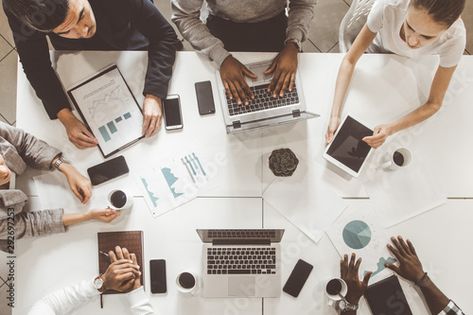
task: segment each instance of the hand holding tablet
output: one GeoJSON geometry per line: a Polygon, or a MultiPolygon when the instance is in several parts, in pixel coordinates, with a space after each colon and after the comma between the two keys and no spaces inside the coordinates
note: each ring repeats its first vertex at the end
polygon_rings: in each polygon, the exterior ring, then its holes
{"type": "Polygon", "coordinates": [[[372,151],[372,148],[362,139],[373,135],[373,131],[350,116],[346,116],[339,128],[335,134],[333,140],[326,149],[324,156],[328,161],[337,166],[353,177],[357,177],[363,169],[364,163],[372,151]]]}

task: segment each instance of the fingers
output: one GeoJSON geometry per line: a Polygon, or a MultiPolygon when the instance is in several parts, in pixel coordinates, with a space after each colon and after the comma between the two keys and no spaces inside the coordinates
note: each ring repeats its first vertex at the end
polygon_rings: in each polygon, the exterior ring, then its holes
{"type": "Polygon", "coordinates": [[[356,254],[354,253],[352,253],[349,264],[349,271],[353,270],[355,264],[356,258],[356,254]]]}
{"type": "Polygon", "coordinates": [[[81,184],[81,189],[83,198],[82,202],[85,204],[86,203],[90,200],[92,194],[92,190],[91,185],[89,181],[87,181],[87,182],[82,185],[81,184]]]}
{"type": "Polygon", "coordinates": [[[373,273],[374,272],[366,272],[363,279],[363,286],[366,287],[367,287],[370,279],[373,273]]]}
{"type": "Polygon", "coordinates": [[[404,249],[404,248],[401,244],[400,240],[398,238],[392,237],[391,240],[396,247],[396,248],[398,251],[402,256],[406,256],[407,254],[404,249]]]}
{"type": "Polygon", "coordinates": [[[76,135],[71,135],[69,138],[72,143],[77,147],[83,149],[81,148],[85,148],[94,147],[96,144],[96,142],[92,139],[81,133],[80,133],[76,135]]]}
{"type": "Polygon", "coordinates": [[[231,100],[232,99],[235,99],[237,102],[237,104],[241,104],[242,102],[240,97],[238,93],[235,85],[234,82],[230,81],[229,80],[228,84],[230,92],[232,96],[231,100]]]}
{"type": "Polygon", "coordinates": [[[417,256],[417,254],[414,246],[410,240],[407,240],[407,243],[412,254],[416,256],[417,256]]]}
{"type": "Polygon", "coordinates": [[[108,253],[110,260],[111,263],[117,262],[118,261],[117,256],[116,256],[114,251],[110,250],[108,253]]]}
{"type": "Polygon", "coordinates": [[[278,96],[283,97],[285,89],[287,89],[289,85],[290,79],[290,74],[286,73],[284,73],[280,75],[278,80],[274,91],[273,96],[278,96]]]}
{"type": "Polygon", "coordinates": [[[149,129],[151,122],[151,118],[153,118],[149,115],[144,115],[144,117],[142,129],[142,134],[145,135],[146,135],[148,129],[149,129]]]}
{"type": "Polygon", "coordinates": [[[340,263],[340,273],[342,278],[345,278],[347,274],[348,270],[348,256],[346,253],[340,263]]]}
{"type": "Polygon", "coordinates": [[[295,74],[293,74],[295,73],[291,74],[289,87],[289,91],[292,91],[294,89],[295,83],[295,74]]]}
{"type": "Polygon", "coordinates": [[[242,71],[243,75],[244,75],[253,79],[256,79],[257,77],[257,75],[250,70],[245,66],[242,66],[242,71]]]}
{"type": "Polygon", "coordinates": [[[137,260],[136,255],[133,253],[130,255],[133,263],[134,264],[139,266],[137,260]]]}
{"type": "Polygon", "coordinates": [[[399,274],[400,269],[399,268],[397,265],[393,264],[386,264],[385,267],[393,271],[397,274],[399,274]]]}
{"type": "Polygon", "coordinates": [[[268,90],[271,94],[272,92],[272,97],[276,98],[277,97],[276,88],[278,84],[279,80],[281,76],[281,72],[276,70],[273,76],[272,80],[269,86],[268,85],[268,90]]]}
{"type": "Polygon", "coordinates": [[[358,274],[360,265],[361,265],[362,259],[361,257],[357,259],[354,267],[355,270],[355,274],[358,274]]]}
{"type": "Polygon", "coordinates": [[[333,139],[334,133],[330,131],[327,131],[326,136],[325,134],[325,139],[327,144],[331,143],[333,139]]]}
{"type": "Polygon", "coordinates": [[[271,64],[266,70],[264,73],[267,75],[271,75],[276,70],[277,64],[279,58],[277,57],[275,58],[274,58],[271,64]]]}
{"type": "Polygon", "coordinates": [[[391,253],[395,256],[398,261],[401,261],[402,256],[401,255],[397,249],[395,248],[390,244],[388,244],[387,247],[391,253]]]}
{"type": "Polygon", "coordinates": [[[128,252],[127,248],[123,247],[125,248],[122,248],[122,251],[125,259],[130,260],[131,260],[131,257],[129,251],[128,252]]]}
{"type": "Polygon", "coordinates": [[[135,274],[132,272],[125,272],[127,273],[122,273],[116,276],[115,279],[120,282],[129,280],[134,279],[135,279],[135,274]]]}
{"type": "Polygon", "coordinates": [[[150,121],[148,127],[145,132],[145,137],[150,137],[157,133],[157,132],[159,129],[161,118],[161,116],[150,115],[150,121]]]}
{"type": "Polygon", "coordinates": [[[403,251],[406,255],[409,255],[411,253],[409,248],[407,244],[401,236],[398,236],[398,241],[403,251]]]}
{"type": "Polygon", "coordinates": [[[124,259],[124,255],[121,247],[117,246],[115,248],[115,252],[117,256],[118,259],[124,259]]]}

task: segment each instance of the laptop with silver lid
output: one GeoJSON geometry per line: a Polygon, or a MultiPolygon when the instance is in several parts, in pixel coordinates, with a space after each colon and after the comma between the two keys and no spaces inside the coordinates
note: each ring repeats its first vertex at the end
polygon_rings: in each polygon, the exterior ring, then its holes
{"type": "Polygon", "coordinates": [[[234,99],[230,100],[227,96],[219,71],[216,72],[218,91],[227,133],[233,133],[268,126],[299,121],[320,116],[318,114],[307,111],[306,102],[304,95],[299,71],[296,72],[295,79],[295,88],[292,92],[286,91],[284,97],[273,98],[267,90],[267,86],[271,83],[272,77],[265,74],[266,69],[271,65],[272,59],[260,62],[245,64],[257,77],[256,79],[246,78],[248,84],[255,95],[255,99],[251,101],[249,105],[238,105],[234,99]]]}
{"type": "Polygon", "coordinates": [[[284,233],[284,229],[198,229],[197,232],[203,243],[203,297],[280,297],[281,288],[280,253],[280,242],[284,233]]]}

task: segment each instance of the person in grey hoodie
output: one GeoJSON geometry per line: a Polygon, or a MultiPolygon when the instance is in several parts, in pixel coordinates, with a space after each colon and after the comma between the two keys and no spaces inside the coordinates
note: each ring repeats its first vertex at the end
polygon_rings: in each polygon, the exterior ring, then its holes
{"type": "Polygon", "coordinates": [[[28,166],[43,170],[51,170],[56,169],[66,176],[71,190],[78,199],[84,204],[88,202],[92,193],[90,181],[79,173],[75,168],[64,160],[60,151],[20,129],[8,125],[0,122],[0,250],[13,254],[15,238],[32,237],[55,233],[65,232],[68,226],[90,220],[99,220],[105,222],[110,222],[118,216],[118,212],[108,209],[99,209],[91,210],[85,213],[65,214],[63,209],[50,209],[39,211],[27,211],[25,207],[28,199],[25,193],[20,190],[8,187],[13,176],[22,174],[28,166]]]}
{"type": "Polygon", "coordinates": [[[172,10],[172,20],[177,26],[183,37],[197,50],[206,55],[217,64],[228,97],[236,99],[237,103],[249,105],[254,95],[245,81],[245,77],[256,79],[256,75],[231,55],[228,51],[265,52],[280,52],[265,73],[274,77],[267,91],[274,97],[283,96],[286,90],[292,90],[294,86],[297,67],[297,56],[303,41],[307,39],[311,21],[313,17],[316,0],[206,0],[209,14],[205,24],[200,20],[201,10],[205,0],[171,0],[172,10]],[[289,1],[288,13],[286,16],[286,8],[289,1]]]}

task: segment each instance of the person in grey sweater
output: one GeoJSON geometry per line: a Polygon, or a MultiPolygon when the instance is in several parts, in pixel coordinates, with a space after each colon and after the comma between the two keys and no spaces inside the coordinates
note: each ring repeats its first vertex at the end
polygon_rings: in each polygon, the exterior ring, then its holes
{"type": "Polygon", "coordinates": [[[245,77],[256,79],[256,75],[231,55],[228,51],[272,52],[280,52],[266,71],[266,75],[272,75],[273,79],[267,91],[274,97],[283,96],[286,90],[290,90],[294,87],[298,53],[301,49],[302,42],[306,40],[313,15],[316,0],[289,0],[289,11],[286,17],[287,0],[206,0],[209,14],[205,25],[200,19],[200,12],[205,0],[171,0],[172,10],[172,20],[177,26],[182,35],[195,49],[209,57],[219,67],[222,80],[229,98],[235,98],[239,104],[248,105],[254,96],[245,80],[245,77]]]}
{"type": "Polygon", "coordinates": [[[49,209],[41,211],[28,211],[24,208],[28,200],[25,193],[20,190],[10,188],[9,184],[13,176],[22,174],[28,166],[43,170],[51,170],[56,169],[66,176],[71,190],[78,199],[84,204],[88,202],[92,193],[90,181],[84,177],[71,165],[64,160],[60,151],[20,129],[8,125],[0,122],[0,250],[13,254],[15,238],[31,237],[61,232],[65,232],[66,228],[71,225],[95,219],[106,222],[110,222],[118,216],[118,212],[108,209],[99,209],[91,210],[85,213],[65,214],[63,209],[49,209]]]}

